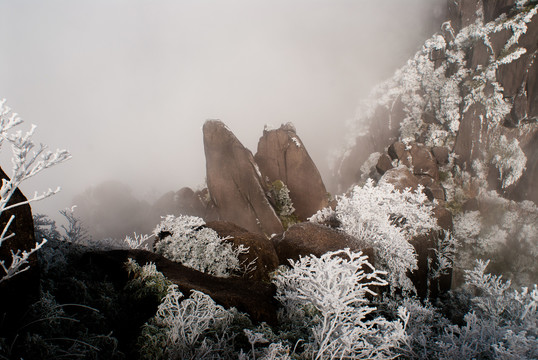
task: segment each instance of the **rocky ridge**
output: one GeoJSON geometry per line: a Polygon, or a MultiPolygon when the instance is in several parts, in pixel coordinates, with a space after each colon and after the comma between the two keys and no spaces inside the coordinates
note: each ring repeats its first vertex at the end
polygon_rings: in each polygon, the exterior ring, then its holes
{"type": "MultiPolygon", "coordinates": [[[[387,81],[374,90],[357,121],[356,137],[340,159],[336,176],[342,190],[361,180],[361,176],[377,163],[371,159],[372,154],[380,154],[397,141],[406,144],[416,144],[416,148],[425,147],[447,150],[451,165],[443,175],[457,176],[456,173],[465,172],[512,199],[528,199],[538,203],[538,190],[528,180],[535,177],[537,157],[534,150],[538,131],[538,113],[537,50],[538,26],[537,5],[533,2],[499,1],[494,2],[466,0],[448,3],[449,18],[438,33],[425,42],[423,48],[387,81]]],[[[390,159],[384,155],[376,155],[381,170],[386,170],[390,159]]],[[[445,189],[450,188],[445,179],[441,179],[445,189]]],[[[447,195],[449,202],[453,197],[449,190],[447,195]]]]}

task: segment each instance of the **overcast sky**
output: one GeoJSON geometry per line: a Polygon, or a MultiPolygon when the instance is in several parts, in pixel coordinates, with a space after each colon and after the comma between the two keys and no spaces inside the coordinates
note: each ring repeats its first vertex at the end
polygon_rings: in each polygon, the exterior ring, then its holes
{"type": "MultiPolygon", "coordinates": [[[[0,95],[25,121],[26,129],[32,123],[38,126],[35,138],[53,148],[67,148],[74,159],[47,171],[21,187],[28,194],[60,185],[63,193],[33,206],[35,211],[49,213],[70,206],[72,197],[87,188],[107,180],[119,180],[130,185],[141,198],[151,199],[184,186],[199,187],[206,181],[201,128],[205,119],[221,119],[254,154],[265,124],[278,125],[291,121],[326,179],[328,153],[344,142],[346,120],[353,118],[360,99],[366,96],[373,85],[391,75],[440,25],[446,0],[282,0],[205,1],[201,0],[152,1],[145,0],[26,1],[0,0],[0,95]]],[[[10,163],[1,164],[10,173],[10,163]]]]}

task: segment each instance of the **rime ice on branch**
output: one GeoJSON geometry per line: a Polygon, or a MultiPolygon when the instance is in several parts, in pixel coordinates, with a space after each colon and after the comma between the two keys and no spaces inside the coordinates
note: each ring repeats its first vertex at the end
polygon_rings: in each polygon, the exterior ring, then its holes
{"type": "MultiPolygon", "coordinates": [[[[5,141],[11,145],[13,166],[11,178],[3,178],[0,190],[0,215],[16,207],[47,198],[57,193],[60,189],[59,187],[55,190],[50,189],[40,194],[36,192],[34,196],[26,201],[16,203],[10,202],[13,195],[23,181],[34,176],[44,170],[67,160],[72,156],[65,150],[48,151],[46,145],[40,144],[36,149],[36,145],[31,138],[37,126],[32,125],[29,131],[24,133],[20,130],[16,131],[12,130],[24,121],[6,105],[6,100],[2,99],[0,103],[0,147],[5,141]]],[[[36,243],[34,248],[29,250],[11,249],[11,261],[6,263],[6,259],[0,260],[0,265],[4,273],[0,279],[0,283],[13,277],[28,269],[28,260],[31,255],[42,247],[47,240],[43,239],[42,243],[36,243]]],[[[10,233],[9,228],[15,218],[12,214],[0,235],[0,246],[13,237],[18,236],[14,233],[10,233]]]]}

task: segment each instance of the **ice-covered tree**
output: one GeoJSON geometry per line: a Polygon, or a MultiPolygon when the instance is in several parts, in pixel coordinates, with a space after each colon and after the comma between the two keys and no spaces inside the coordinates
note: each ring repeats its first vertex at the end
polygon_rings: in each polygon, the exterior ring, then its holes
{"type": "MultiPolygon", "coordinates": [[[[376,266],[383,270],[388,272],[389,283],[395,288],[401,288],[405,290],[412,290],[413,286],[407,275],[407,271],[414,271],[417,267],[416,255],[413,247],[408,241],[413,237],[438,228],[436,220],[433,216],[433,206],[421,189],[413,192],[408,189],[400,192],[388,183],[381,183],[376,186],[370,178],[363,187],[355,186],[349,195],[339,197],[333,216],[338,220],[341,229],[356,238],[359,246],[370,247],[374,248],[376,266]]],[[[313,221],[326,219],[332,215],[325,209],[312,218],[313,221]]]]}
{"type": "MultiPolygon", "coordinates": [[[[22,182],[36,175],[44,170],[67,160],[72,156],[65,150],[48,151],[46,145],[41,144],[37,147],[31,138],[37,126],[33,125],[25,134],[21,130],[15,131],[14,128],[22,123],[22,119],[6,105],[6,100],[2,99],[0,103],[0,146],[7,142],[11,146],[12,154],[12,173],[9,179],[3,178],[0,190],[0,215],[17,206],[44,199],[58,192],[59,188],[55,190],[50,189],[42,194],[35,193],[33,197],[24,202],[15,203],[10,202],[11,198],[22,182]]],[[[28,258],[45,244],[46,238],[35,244],[35,247],[29,250],[11,250],[11,261],[0,260],[0,265],[3,271],[0,282],[7,280],[28,269],[28,258]]],[[[4,245],[10,239],[16,236],[15,232],[11,234],[9,228],[14,219],[12,214],[0,235],[0,246],[4,245]]]]}
{"type": "Polygon", "coordinates": [[[241,264],[239,260],[239,255],[248,252],[248,249],[242,245],[235,247],[225,239],[220,237],[213,229],[204,226],[205,222],[200,218],[192,216],[181,215],[177,217],[168,214],[163,220],[154,230],[154,234],[158,239],[155,245],[155,252],[191,268],[217,276],[226,277],[235,272],[239,272],[241,268],[241,264]]]}
{"type": "Polygon", "coordinates": [[[375,296],[374,288],[388,284],[383,278],[386,273],[375,269],[361,252],[356,253],[346,250],[326,253],[320,257],[312,256],[302,257],[297,261],[290,261],[291,268],[281,270],[273,280],[277,287],[277,298],[285,308],[283,318],[308,328],[310,338],[306,339],[305,352],[309,358],[318,359],[348,358],[353,359],[388,359],[396,357],[394,350],[405,338],[405,327],[407,320],[407,315],[404,309],[399,310],[400,319],[391,321],[375,314],[376,308],[369,303],[368,296],[375,296]]]}
{"type": "Polygon", "coordinates": [[[228,310],[217,304],[207,295],[198,291],[192,291],[190,298],[184,298],[183,294],[178,290],[177,285],[170,285],[167,294],[159,306],[156,314],[144,327],[140,341],[142,359],[172,359],[184,360],[191,359],[216,359],[231,358],[224,355],[233,351],[233,346],[232,342],[235,335],[230,328],[234,316],[235,310],[228,310]]]}

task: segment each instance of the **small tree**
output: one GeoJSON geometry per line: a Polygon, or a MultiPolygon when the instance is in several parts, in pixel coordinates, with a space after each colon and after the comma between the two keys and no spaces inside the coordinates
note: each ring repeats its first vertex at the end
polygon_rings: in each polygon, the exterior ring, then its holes
{"type": "Polygon", "coordinates": [[[308,327],[311,335],[305,347],[308,354],[314,359],[351,358],[356,359],[389,359],[397,356],[393,350],[405,339],[405,328],[407,321],[407,314],[404,308],[399,310],[399,320],[390,321],[380,316],[373,316],[376,308],[370,305],[367,295],[376,296],[371,287],[383,286],[388,283],[380,277],[387,274],[375,269],[361,252],[356,253],[346,250],[326,253],[320,257],[312,256],[302,257],[297,261],[290,261],[291,267],[279,273],[274,279],[277,289],[277,299],[283,304],[287,317],[295,320],[303,318],[303,325],[308,327]]]}
{"type": "MultiPolygon", "coordinates": [[[[50,189],[40,195],[37,193],[27,201],[11,204],[10,199],[22,182],[46,169],[69,159],[71,155],[65,150],[47,151],[47,146],[40,144],[37,149],[31,138],[37,126],[32,125],[31,129],[23,134],[20,130],[14,133],[13,128],[22,123],[22,119],[6,105],[6,100],[2,99],[0,103],[0,147],[5,141],[11,145],[12,153],[13,172],[10,179],[2,179],[2,185],[0,189],[0,214],[17,206],[44,199],[53,195],[61,189],[54,190],[50,189]]],[[[0,279],[0,283],[28,269],[27,265],[29,257],[43,246],[47,239],[43,239],[41,242],[37,242],[34,248],[28,251],[19,249],[15,251],[11,250],[11,261],[8,266],[5,260],[0,260],[0,265],[4,272],[0,279]]],[[[0,235],[0,245],[17,235],[9,232],[9,228],[15,218],[12,214],[0,235]]]]}
{"type": "Polygon", "coordinates": [[[231,243],[224,241],[228,238],[220,238],[216,231],[210,228],[204,227],[205,223],[203,219],[192,216],[181,215],[177,217],[168,214],[154,230],[154,234],[158,240],[155,245],[155,252],[169,259],[180,263],[191,268],[216,276],[227,277],[241,270],[241,264],[239,260],[239,255],[248,252],[248,248],[241,245],[234,247],[231,243]]]}
{"type": "Polygon", "coordinates": [[[349,196],[345,195],[338,198],[338,202],[334,213],[324,210],[313,216],[310,221],[323,221],[335,216],[338,221],[341,229],[356,238],[360,246],[372,247],[375,252],[375,262],[377,266],[388,273],[389,283],[392,287],[410,291],[415,289],[407,276],[408,272],[417,269],[416,255],[413,246],[408,242],[411,238],[420,234],[424,234],[431,230],[438,229],[437,221],[433,215],[433,206],[419,187],[414,193],[408,189],[400,192],[392,184],[381,183],[376,186],[370,178],[363,187],[355,186],[349,196]]]}

